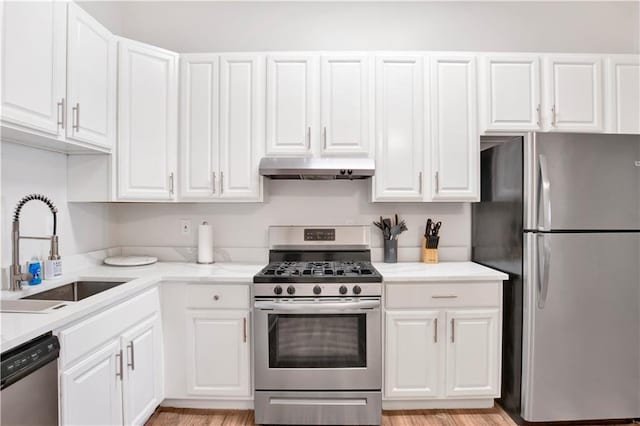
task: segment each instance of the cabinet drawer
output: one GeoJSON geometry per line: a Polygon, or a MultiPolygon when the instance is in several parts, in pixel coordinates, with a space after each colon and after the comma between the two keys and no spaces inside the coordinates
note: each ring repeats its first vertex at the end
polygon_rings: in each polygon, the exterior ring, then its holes
{"type": "Polygon", "coordinates": [[[497,307],[501,305],[501,282],[485,282],[481,283],[398,283],[387,284],[385,296],[387,308],[429,308],[452,307],[482,307],[486,306],[497,307]]]}
{"type": "Polygon", "coordinates": [[[213,308],[247,309],[250,305],[250,297],[249,286],[241,284],[221,285],[191,284],[187,286],[187,307],[204,309],[213,308]]]}
{"type": "Polygon", "coordinates": [[[81,359],[89,352],[95,350],[109,340],[117,336],[126,329],[136,324],[160,310],[158,288],[154,288],[123,302],[118,305],[96,314],[90,318],[63,329],[59,333],[61,348],[60,361],[63,368],[67,367],[81,359]]]}

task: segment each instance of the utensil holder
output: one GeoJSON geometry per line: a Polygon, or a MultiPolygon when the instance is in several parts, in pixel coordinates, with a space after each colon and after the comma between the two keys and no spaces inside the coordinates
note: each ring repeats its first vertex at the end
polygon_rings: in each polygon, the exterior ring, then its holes
{"type": "Polygon", "coordinates": [[[398,241],[396,240],[388,240],[384,239],[384,263],[397,263],[398,241]]]}
{"type": "Polygon", "coordinates": [[[431,248],[426,248],[426,240],[423,236],[422,242],[421,259],[423,263],[431,264],[435,264],[439,263],[438,249],[436,247],[435,249],[431,248]]]}

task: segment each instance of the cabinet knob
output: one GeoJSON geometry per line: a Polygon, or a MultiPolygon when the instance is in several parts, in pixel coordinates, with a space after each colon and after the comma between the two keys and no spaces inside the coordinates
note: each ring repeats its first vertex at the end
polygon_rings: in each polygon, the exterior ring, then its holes
{"type": "Polygon", "coordinates": [[[218,301],[220,298],[220,296],[216,294],[216,295],[213,296],[213,300],[218,301]]]}

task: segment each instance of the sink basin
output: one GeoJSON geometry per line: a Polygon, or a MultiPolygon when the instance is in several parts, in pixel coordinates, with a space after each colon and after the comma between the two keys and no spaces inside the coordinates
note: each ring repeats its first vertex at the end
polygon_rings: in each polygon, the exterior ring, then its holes
{"type": "Polygon", "coordinates": [[[94,295],[126,283],[127,282],[101,281],[77,281],[53,289],[22,298],[22,299],[41,300],[74,301],[79,301],[94,295]]]}

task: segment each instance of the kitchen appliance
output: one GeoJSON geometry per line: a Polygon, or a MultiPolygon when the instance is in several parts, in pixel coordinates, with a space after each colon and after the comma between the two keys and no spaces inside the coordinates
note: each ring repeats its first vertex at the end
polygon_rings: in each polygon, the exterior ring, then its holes
{"type": "Polygon", "coordinates": [[[311,180],[358,179],[364,179],[372,177],[375,172],[375,163],[373,159],[365,158],[321,158],[299,157],[266,157],[261,159],[259,166],[259,171],[260,175],[275,179],[311,180]]]}
{"type": "Polygon", "coordinates": [[[58,379],[57,360],[60,348],[58,338],[48,333],[3,353],[0,357],[1,373],[0,398],[0,424],[7,425],[58,425],[58,379]]]}
{"type": "Polygon", "coordinates": [[[472,206],[472,260],[510,274],[504,287],[502,406],[518,420],[536,422],[638,418],[640,412],[640,136],[626,135],[535,133],[519,137],[505,137],[503,144],[492,138],[491,147],[481,152],[481,202],[472,206]]]}
{"type": "Polygon", "coordinates": [[[333,424],[338,425],[381,424],[382,351],[381,346],[381,311],[382,277],[370,263],[370,228],[366,226],[306,227],[286,227],[270,227],[269,232],[269,264],[254,277],[254,320],[255,410],[256,422],[260,424],[333,424]]]}

